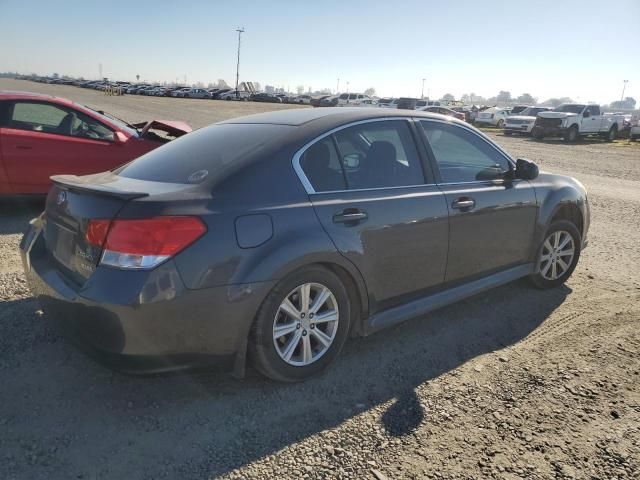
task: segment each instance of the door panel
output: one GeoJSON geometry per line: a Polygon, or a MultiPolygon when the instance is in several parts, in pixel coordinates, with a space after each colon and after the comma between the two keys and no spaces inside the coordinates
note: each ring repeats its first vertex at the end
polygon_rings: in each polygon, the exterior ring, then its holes
{"type": "Polygon", "coordinates": [[[72,174],[81,175],[108,170],[119,164],[122,147],[111,142],[39,132],[6,128],[1,128],[0,133],[2,140],[1,145],[6,174],[12,187],[13,193],[46,193],[50,186],[50,176],[58,174],[72,174]]]}
{"type": "Polygon", "coordinates": [[[417,298],[442,285],[447,260],[448,230],[447,207],[444,196],[436,186],[427,186],[317,194],[311,195],[311,199],[321,223],[333,241],[337,249],[360,270],[366,282],[370,300],[371,313],[417,298]]]}
{"type": "Polygon", "coordinates": [[[449,252],[445,284],[488,274],[509,266],[530,261],[532,242],[538,208],[534,189],[528,181],[512,179],[513,166],[505,155],[493,144],[472,129],[454,124],[434,121],[421,121],[426,142],[429,147],[439,179],[438,184],[445,195],[449,211],[449,252]]]}
{"type": "Polygon", "coordinates": [[[532,243],[537,213],[537,207],[534,189],[527,181],[515,180],[497,184],[490,182],[475,184],[442,185],[449,206],[450,244],[445,282],[454,282],[484,274],[528,261],[533,248],[532,243]],[[473,203],[457,205],[453,202],[461,200],[473,203]]]}

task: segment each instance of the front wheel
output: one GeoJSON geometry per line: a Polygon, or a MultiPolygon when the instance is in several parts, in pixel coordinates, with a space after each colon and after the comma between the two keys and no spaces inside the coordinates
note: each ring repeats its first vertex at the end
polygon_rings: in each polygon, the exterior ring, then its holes
{"type": "Polygon", "coordinates": [[[579,133],[578,128],[576,125],[572,125],[567,131],[564,135],[564,141],[570,143],[576,142],[579,136],[579,133]]]}
{"type": "Polygon", "coordinates": [[[534,127],[531,132],[531,136],[535,139],[537,140],[541,140],[544,138],[544,134],[542,129],[539,127],[534,127]]]}
{"type": "Polygon", "coordinates": [[[504,122],[501,118],[500,120],[498,120],[496,127],[499,128],[499,129],[503,127],[504,122]]]}
{"type": "Polygon", "coordinates": [[[563,220],[552,223],[546,232],[542,244],[539,248],[536,260],[536,272],[531,276],[531,280],[536,287],[545,289],[555,287],[565,282],[572,274],[577,264],[581,251],[581,235],[575,225],[568,221],[563,220]]]}
{"type": "Polygon", "coordinates": [[[347,290],[339,278],[331,271],[319,266],[312,266],[296,271],[277,285],[265,300],[258,313],[251,331],[249,352],[255,366],[262,374],[277,381],[290,382],[302,381],[324,370],[340,352],[349,333],[351,309],[347,290]]]}

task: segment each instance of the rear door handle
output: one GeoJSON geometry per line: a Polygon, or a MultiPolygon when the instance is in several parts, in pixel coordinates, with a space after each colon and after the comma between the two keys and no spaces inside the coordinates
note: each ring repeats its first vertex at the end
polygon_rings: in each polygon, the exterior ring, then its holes
{"type": "Polygon", "coordinates": [[[16,145],[15,148],[17,149],[28,150],[32,149],[32,147],[28,145],[16,145]]]}
{"type": "Polygon", "coordinates": [[[472,198],[466,197],[461,197],[452,202],[452,208],[462,210],[469,210],[475,207],[475,202],[472,198]]]}
{"type": "Polygon", "coordinates": [[[349,208],[337,213],[333,215],[333,222],[336,223],[356,224],[367,219],[368,215],[366,212],[359,209],[349,208]]]}

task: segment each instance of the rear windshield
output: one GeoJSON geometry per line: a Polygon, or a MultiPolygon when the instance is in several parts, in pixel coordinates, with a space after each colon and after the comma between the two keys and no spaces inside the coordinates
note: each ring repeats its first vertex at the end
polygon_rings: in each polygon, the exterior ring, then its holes
{"type": "Polygon", "coordinates": [[[192,132],[146,154],[115,171],[117,175],[128,178],[151,181],[171,183],[197,183],[218,178],[235,169],[242,160],[256,154],[273,142],[280,139],[296,127],[285,125],[261,124],[217,124],[192,132]]]}

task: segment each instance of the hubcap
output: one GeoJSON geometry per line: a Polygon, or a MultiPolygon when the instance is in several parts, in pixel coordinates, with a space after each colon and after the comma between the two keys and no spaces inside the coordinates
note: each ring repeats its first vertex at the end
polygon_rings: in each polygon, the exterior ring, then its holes
{"type": "Polygon", "coordinates": [[[326,286],[316,283],[307,283],[297,287],[288,294],[279,307],[274,319],[273,330],[273,342],[279,356],[287,363],[294,366],[306,366],[318,360],[331,346],[336,336],[339,319],[338,303],[334,295],[326,286]]]}
{"type": "Polygon", "coordinates": [[[569,269],[573,261],[575,249],[573,238],[567,231],[556,231],[547,237],[543,244],[542,250],[538,266],[541,275],[548,280],[556,280],[566,273],[569,269]]]}

